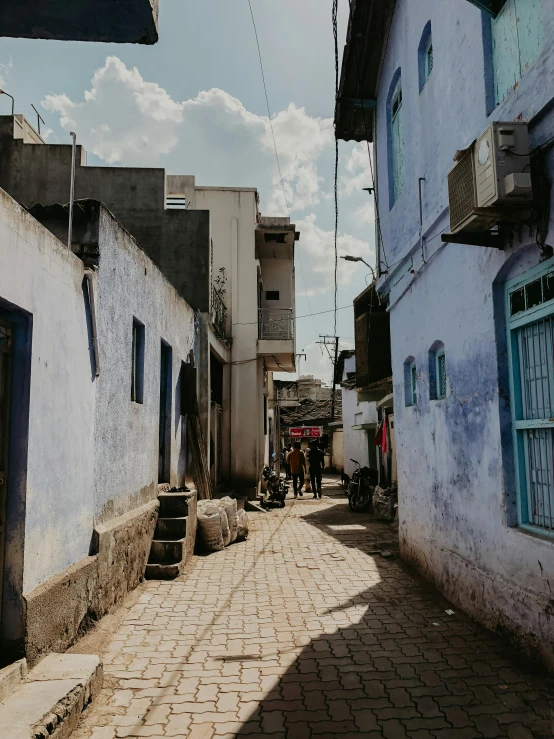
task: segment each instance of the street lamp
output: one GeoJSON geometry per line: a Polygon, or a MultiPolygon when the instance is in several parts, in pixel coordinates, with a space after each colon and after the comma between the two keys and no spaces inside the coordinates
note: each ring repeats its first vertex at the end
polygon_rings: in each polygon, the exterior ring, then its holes
{"type": "Polygon", "coordinates": [[[367,266],[371,271],[374,282],[376,278],[374,269],[361,257],[353,256],[349,255],[345,255],[340,257],[346,261],[355,262],[361,262],[367,266]]]}
{"type": "Polygon", "coordinates": [[[8,96],[12,101],[12,107],[11,114],[13,117],[14,113],[14,100],[13,96],[8,93],[4,90],[0,89],[0,95],[3,95],[1,94],[8,96]]]}

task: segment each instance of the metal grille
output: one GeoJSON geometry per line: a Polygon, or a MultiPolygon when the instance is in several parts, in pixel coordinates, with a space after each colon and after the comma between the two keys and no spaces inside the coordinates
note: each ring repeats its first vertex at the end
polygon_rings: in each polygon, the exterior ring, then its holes
{"type": "Polygon", "coordinates": [[[554,409],[554,317],[550,316],[517,329],[521,394],[521,420],[516,422],[516,427],[521,437],[524,459],[526,483],[526,498],[523,502],[527,512],[528,523],[554,531],[554,429],[553,425],[554,409]]]}
{"type": "Polygon", "coordinates": [[[259,339],[266,340],[293,339],[293,318],[292,309],[259,309],[259,339]]]}
{"type": "Polygon", "coordinates": [[[465,220],[470,216],[476,207],[477,202],[476,195],[473,153],[473,147],[471,147],[463,156],[454,168],[449,172],[448,177],[449,204],[450,210],[450,227],[453,232],[462,225],[465,220]]]}

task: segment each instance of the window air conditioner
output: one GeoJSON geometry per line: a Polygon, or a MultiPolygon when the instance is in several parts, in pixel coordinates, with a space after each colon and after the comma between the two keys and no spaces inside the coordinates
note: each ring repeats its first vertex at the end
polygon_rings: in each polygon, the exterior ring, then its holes
{"type": "Polygon", "coordinates": [[[456,163],[448,174],[448,184],[451,232],[468,231],[472,232],[489,230],[500,223],[520,223],[530,218],[533,197],[527,123],[516,122],[506,123],[495,122],[468,148],[458,154],[456,163]]]}

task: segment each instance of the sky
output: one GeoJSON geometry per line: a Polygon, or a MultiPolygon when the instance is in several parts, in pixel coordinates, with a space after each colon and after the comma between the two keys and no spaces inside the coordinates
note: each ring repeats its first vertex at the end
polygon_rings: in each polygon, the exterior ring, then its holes
{"type": "MultiPolygon", "coordinates": [[[[0,86],[15,97],[15,110],[36,122],[33,103],[46,121],[41,127],[49,143],[70,143],[70,129],[87,151],[89,165],[165,167],[169,174],[195,174],[197,185],[256,187],[260,195],[260,210],[263,215],[289,215],[301,233],[296,253],[297,352],[308,356],[300,359],[299,372],[331,381],[332,363],[326,350],[318,343],[320,334],[333,335],[334,202],[333,187],[334,159],[333,120],[335,72],[330,0],[251,0],[261,49],[273,127],[283,180],[279,176],[248,0],[163,0],[160,4],[159,42],[152,46],[0,38],[0,86]]],[[[371,264],[375,263],[373,204],[363,188],[371,185],[367,147],[363,144],[339,142],[339,254],[361,256],[371,264]]],[[[339,260],[337,329],[341,349],[354,347],[353,298],[364,289],[370,278],[368,267],[339,260]]],[[[348,0],[339,0],[339,50],[344,46],[348,16],[348,0]]],[[[10,113],[10,99],[0,95],[0,114],[10,113]]]]}

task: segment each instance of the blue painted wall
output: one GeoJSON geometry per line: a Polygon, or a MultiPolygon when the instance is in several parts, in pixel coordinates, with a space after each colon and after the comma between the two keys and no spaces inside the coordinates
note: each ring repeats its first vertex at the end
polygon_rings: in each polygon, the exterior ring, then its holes
{"type": "MultiPolygon", "coordinates": [[[[554,666],[554,627],[549,618],[553,603],[547,578],[554,573],[554,539],[532,537],[517,527],[502,283],[539,263],[541,255],[529,234],[504,251],[459,245],[442,245],[440,233],[449,230],[447,177],[455,152],[468,146],[494,120],[530,120],[531,147],[554,135],[554,112],[547,105],[554,100],[554,48],[545,42],[542,53],[500,105],[495,106],[490,19],[467,0],[398,0],[381,75],[377,108],[376,143],[380,219],[386,256],[381,268],[388,270],[378,286],[390,295],[390,302],[402,548],[405,557],[414,563],[454,601],[489,626],[498,627],[554,666]],[[387,98],[400,68],[402,77],[405,155],[405,187],[391,208],[390,157],[387,142],[387,98]],[[448,397],[441,400],[429,400],[429,351],[437,340],[445,343],[448,397]],[[431,20],[435,67],[420,93],[418,51],[424,29],[431,20]],[[404,361],[413,355],[418,369],[418,404],[405,407],[404,361]],[[418,180],[423,176],[423,249],[420,244],[418,180]]],[[[542,0],[544,38],[554,39],[554,0],[542,0]]],[[[547,158],[548,177],[554,178],[553,150],[547,158]]],[[[551,226],[547,241],[554,242],[554,230],[551,226]]]]}

